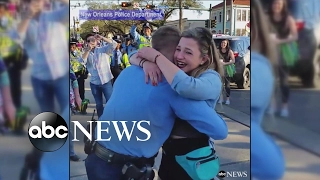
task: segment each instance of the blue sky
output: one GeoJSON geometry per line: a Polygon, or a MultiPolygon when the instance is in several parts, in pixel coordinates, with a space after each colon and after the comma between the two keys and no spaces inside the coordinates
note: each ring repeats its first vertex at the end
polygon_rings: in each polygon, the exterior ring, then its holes
{"type": "MultiPolygon", "coordinates": [[[[197,13],[190,10],[183,10],[183,18],[188,18],[189,20],[193,20],[197,19],[198,20],[204,20],[209,18],[209,13],[208,11],[204,12],[203,11],[201,15],[198,15],[197,13]]],[[[73,20],[73,16],[78,17],[79,15],[79,10],[86,10],[86,8],[84,7],[79,7],[75,8],[71,8],[70,17],[71,23],[73,20]]],[[[204,7],[209,9],[210,3],[213,5],[211,6],[213,6],[222,2],[222,0],[213,0],[209,1],[202,1],[204,7]]],[[[170,20],[178,20],[179,18],[179,12],[180,11],[176,10],[176,14],[171,16],[169,19],[170,20]]],[[[71,0],[70,3],[71,6],[74,5],[79,2],[82,3],[84,2],[80,0],[71,0]]],[[[119,1],[119,2],[123,2],[124,0],[119,1]]],[[[116,4],[118,1],[115,1],[116,4]]]]}

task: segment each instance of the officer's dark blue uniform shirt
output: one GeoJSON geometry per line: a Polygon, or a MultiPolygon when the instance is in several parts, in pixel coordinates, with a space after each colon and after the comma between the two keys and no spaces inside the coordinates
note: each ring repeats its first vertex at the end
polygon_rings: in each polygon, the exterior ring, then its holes
{"type": "Polygon", "coordinates": [[[137,50],[137,48],[131,44],[127,46],[126,45],[125,43],[122,43],[122,49],[124,49],[127,53],[128,54],[136,50],[137,50]]]}
{"type": "MultiPolygon", "coordinates": [[[[173,126],[174,120],[177,116],[182,119],[189,120],[189,123],[201,132],[206,134],[216,140],[226,139],[228,131],[225,121],[204,101],[197,101],[183,98],[176,93],[165,80],[156,86],[150,84],[146,84],[144,80],[145,75],[143,69],[137,66],[130,66],[122,71],[114,85],[114,90],[112,95],[105,107],[104,112],[98,121],[128,121],[127,126],[130,133],[133,124],[132,121],[139,121],[143,120],[150,121],[149,125],[145,123],[140,125],[150,131],[152,137],[147,141],[137,141],[137,137],[141,139],[146,139],[147,135],[139,130],[135,127],[132,132],[131,140],[128,141],[125,134],[120,142],[117,136],[117,133],[112,123],[103,123],[101,129],[108,129],[108,133],[104,131],[100,133],[103,140],[111,137],[111,141],[99,141],[98,143],[107,148],[118,153],[128,155],[140,157],[151,157],[155,155],[169,136],[173,126]]],[[[119,122],[120,128],[120,132],[122,132],[122,126],[119,122]]],[[[96,131],[96,137],[99,137],[98,134],[96,131]]]]}
{"type": "Polygon", "coordinates": [[[116,63],[115,65],[116,61],[116,57],[118,61],[117,61],[119,68],[122,62],[122,54],[120,50],[115,49],[114,51],[113,49],[113,53],[111,57],[112,61],[111,62],[111,67],[115,67],[116,63]]]}

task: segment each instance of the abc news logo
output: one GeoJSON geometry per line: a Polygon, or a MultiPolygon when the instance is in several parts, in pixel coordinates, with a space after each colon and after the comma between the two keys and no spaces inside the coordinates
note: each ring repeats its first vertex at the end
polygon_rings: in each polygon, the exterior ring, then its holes
{"type": "Polygon", "coordinates": [[[67,124],[63,118],[59,115],[55,113],[49,112],[44,112],[40,114],[39,114],[30,122],[28,130],[29,139],[30,141],[33,145],[35,147],[41,151],[46,152],[52,152],[57,150],[61,148],[66,142],[68,138],[68,128],[67,124]]]}
{"type": "MultiPolygon", "coordinates": [[[[68,127],[64,119],[59,115],[55,113],[49,112],[44,112],[37,115],[30,123],[28,131],[29,139],[33,146],[41,151],[46,152],[52,152],[57,150],[61,148],[66,142],[68,138],[68,127]]],[[[147,141],[151,138],[151,134],[149,130],[141,125],[143,123],[150,125],[149,121],[141,120],[143,121],[134,121],[128,122],[134,124],[129,131],[126,122],[128,121],[97,121],[97,137],[95,141],[111,141],[112,137],[110,135],[108,139],[102,139],[102,132],[104,131],[108,133],[110,128],[102,129],[102,124],[113,125],[115,131],[119,141],[122,141],[123,137],[126,136],[127,140],[131,141],[133,132],[135,128],[147,136],[146,138],[140,138],[136,135],[136,141],[147,141]],[[119,128],[119,124],[121,124],[122,128],[119,128]],[[123,128],[121,133],[121,129],[123,128]]],[[[77,137],[76,132],[77,127],[91,142],[92,140],[92,133],[96,132],[89,132],[77,121],[72,121],[74,124],[74,139],[71,141],[80,141],[75,138],[77,137]]],[[[90,124],[90,130],[93,121],[88,121],[90,124]]]]}
{"type": "Polygon", "coordinates": [[[248,177],[248,175],[246,171],[230,171],[224,172],[226,171],[221,171],[218,173],[218,177],[220,178],[231,177],[248,177]]]}

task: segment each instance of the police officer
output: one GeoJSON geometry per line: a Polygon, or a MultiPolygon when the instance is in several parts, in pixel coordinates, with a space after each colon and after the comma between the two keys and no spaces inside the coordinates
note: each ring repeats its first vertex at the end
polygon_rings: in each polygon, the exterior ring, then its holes
{"type": "Polygon", "coordinates": [[[138,48],[139,49],[143,48],[141,47],[147,47],[145,46],[151,47],[151,43],[152,39],[151,35],[152,29],[151,25],[148,23],[144,23],[143,26],[143,35],[140,35],[137,31],[137,25],[141,24],[141,21],[137,21],[137,23],[131,27],[130,33],[133,37],[134,41],[137,42],[138,48]]]}
{"type": "Polygon", "coordinates": [[[88,73],[85,66],[79,62],[80,54],[80,53],[77,49],[77,45],[78,41],[75,39],[71,39],[70,44],[70,63],[71,67],[77,78],[78,83],[79,87],[79,93],[82,100],[85,99],[85,79],[87,79],[88,75],[88,73]]]}
{"type": "Polygon", "coordinates": [[[122,49],[128,54],[136,50],[137,50],[136,44],[132,42],[134,41],[132,40],[133,38],[129,35],[131,34],[125,34],[124,37],[124,42],[122,44],[122,49]]]}
{"type": "Polygon", "coordinates": [[[122,41],[119,39],[114,39],[118,44],[115,50],[114,49],[112,54],[111,61],[111,71],[114,77],[112,83],[113,85],[114,83],[121,72],[122,68],[121,70],[122,57],[121,46],[122,41]]]}
{"type": "Polygon", "coordinates": [[[22,70],[27,66],[27,62],[28,58],[21,45],[14,41],[14,34],[12,33],[16,28],[14,22],[14,20],[10,14],[8,8],[9,0],[0,0],[0,53],[6,65],[8,71],[9,77],[11,84],[11,92],[13,99],[14,104],[17,108],[21,107],[21,80],[22,70]]]}
{"type": "Polygon", "coordinates": [[[127,52],[122,48],[121,50],[122,54],[122,59],[121,68],[122,70],[132,65],[130,63],[129,61],[129,57],[127,52]]]}

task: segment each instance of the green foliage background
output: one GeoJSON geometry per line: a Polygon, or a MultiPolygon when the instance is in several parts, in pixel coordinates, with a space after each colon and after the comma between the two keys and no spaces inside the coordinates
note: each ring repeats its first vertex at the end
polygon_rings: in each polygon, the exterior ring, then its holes
{"type": "MultiPolygon", "coordinates": [[[[132,21],[125,21],[113,20],[111,21],[94,20],[84,22],[80,26],[80,35],[83,39],[87,34],[92,32],[92,26],[98,26],[100,33],[104,36],[110,33],[114,35],[123,34],[129,33],[130,27],[136,22],[132,21]]],[[[123,8],[119,5],[111,2],[105,1],[98,1],[87,0],[84,5],[91,9],[118,9],[123,8]]],[[[180,10],[168,9],[165,12],[165,16],[163,20],[149,22],[152,26],[157,27],[163,26],[167,21],[170,16],[176,14],[180,10]]],[[[160,0],[158,1],[154,1],[154,5],[166,5],[170,7],[179,7],[179,0],[160,0]]],[[[204,8],[201,1],[193,0],[183,0],[183,6],[187,6],[191,8],[204,8]]],[[[121,2],[131,2],[132,4],[135,2],[139,3],[140,7],[146,6],[151,1],[141,0],[136,0],[134,1],[118,1],[121,2]]],[[[133,9],[133,7],[128,7],[127,9],[133,9]]],[[[142,27],[138,27],[139,32],[142,27]]],[[[197,13],[202,14],[198,10],[197,13]]]]}

